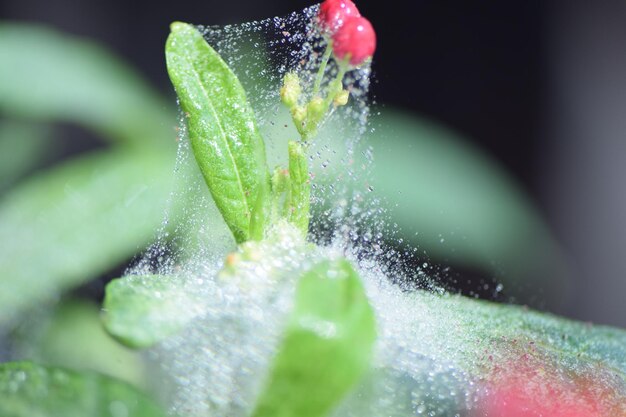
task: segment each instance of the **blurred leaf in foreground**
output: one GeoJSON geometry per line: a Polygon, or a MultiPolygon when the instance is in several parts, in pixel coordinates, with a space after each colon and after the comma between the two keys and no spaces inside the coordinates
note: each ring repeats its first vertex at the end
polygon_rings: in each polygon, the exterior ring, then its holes
{"type": "Polygon", "coordinates": [[[131,275],[112,281],[107,285],[105,298],[103,306],[104,311],[103,322],[108,332],[121,342],[131,347],[138,348],[148,347],[174,334],[195,318],[201,315],[206,309],[207,303],[203,300],[201,295],[185,289],[184,281],[179,277],[173,276],[155,275],[143,276],[131,275]]]}
{"type": "MultiPolygon", "coordinates": [[[[2,287],[0,294],[0,325],[5,324],[18,315],[24,308],[56,297],[59,292],[72,288],[126,260],[144,248],[154,237],[163,220],[168,197],[173,185],[173,155],[156,152],[135,152],[124,149],[118,151],[104,152],[80,158],[21,184],[0,200],[0,241],[3,247],[0,253],[0,280],[2,287]]],[[[180,201],[173,201],[170,215],[174,217],[180,201]]]]}
{"type": "Polygon", "coordinates": [[[149,145],[170,141],[175,120],[166,102],[146,84],[142,78],[113,55],[98,44],[60,33],[53,29],[31,24],[0,22],[0,54],[2,61],[0,68],[0,112],[8,116],[46,121],[65,121],[74,122],[101,134],[104,138],[149,145]]]}
{"type": "Polygon", "coordinates": [[[294,309],[290,316],[283,342],[278,349],[266,387],[261,393],[253,417],[318,417],[326,415],[359,380],[369,368],[372,349],[376,336],[374,315],[359,277],[347,260],[323,261],[303,275],[297,283],[294,309]]]}
{"type": "Polygon", "coordinates": [[[6,189],[45,159],[49,158],[50,151],[54,144],[49,129],[44,126],[30,123],[5,120],[0,119],[0,193],[6,189]]]}
{"type": "Polygon", "coordinates": [[[51,314],[47,311],[29,316],[25,323],[22,323],[18,331],[14,350],[20,353],[18,359],[24,358],[44,365],[57,366],[70,369],[94,371],[129,382],[136,386],[144,386],[143,365],[142,360],[138,354],[122,346],[110,338],[102,326],[99,306],[92,302],[84,300],[72,299],[60,303],[51,314]]]}
{"type": "Polygon", "coordinates": [[[93,373],[79,373],[59,368],[39,366],[28,362],[0,363],[0,415],[9,417],[109,417],[113,416],[138,417],[161,417],[166,415],[150,399],[130,386],[114,379],[93,373]]]}

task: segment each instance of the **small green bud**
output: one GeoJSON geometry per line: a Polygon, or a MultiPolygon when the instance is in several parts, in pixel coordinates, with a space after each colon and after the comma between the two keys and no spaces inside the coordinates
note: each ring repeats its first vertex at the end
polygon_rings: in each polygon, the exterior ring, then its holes
{"type": "Polygon", "coordinates": [[[282,193],[286,191],[289,185],[289,170],[281,167],[277,167],[274,171],[272,178],[272,185],[274,193],[282,193]]]}
{"type": "Polygon", "coordinates": [[[305,123],[307,116],[307,110],[302,106],[295,106],[291,108],[291,112],[292,118],[297,129],[302,135],[305,127],[305,123]]]}
{"type": "Polygon", "coordinates": [[[328,91],[330,96],[340,93],[343,89],[343,84],[341,80],[339,79],[333,79],[329,84],[329,86],[328,91]]]}
{"type": "Polygon", "coordinates": [[[328,104],[320,96],[316,96],[307,104],[306,113],[306,121],[304,131],[304,135],[305,139],[316,135],[318,126],[325,115],[328,108],[328,104]]]}
{"type": "Polygon", "coordinates": [[[299,78],[296,73],[292,72],[288,72],[284,77],[283,81],[283,85],[280,90],[280,94],[281,100],[287,107],[292,108],[297,105],[301,94],[301,89],[300,82],[299,78]]]}
{"type": "Polygon", "coordinates": [[[347,104],[349,98],[349,94],[350,94],[348,90],[342,90],[336,94],[333,100],[333,105],[336,107],[342,106],[347,104]]]}
{"type": "Polygon", "coordinates": [[[317,95],[308,103],[307,108],[307,122],[311,124],[317,125],[325,115],[327,109],[323,99],[317,95]]]}

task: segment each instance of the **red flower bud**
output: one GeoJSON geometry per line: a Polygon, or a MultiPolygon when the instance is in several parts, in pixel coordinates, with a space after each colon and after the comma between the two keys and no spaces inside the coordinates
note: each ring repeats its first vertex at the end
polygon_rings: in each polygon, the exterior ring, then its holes
{"type": "Polygon", "coordinates": [[[350,0],[326,0],[320,5],[318,19],[322,29],[332,34],[346,22],[351,17],[360,17],[360,14],[355,4],[350,0]]]}
{"type": "Polygon", "coordinates": [[[376,37],[375,32],[370,22],[361,16],[348,18],[341,27],[337,30],[333,36],[333,52],[337,58],[342,59],[349,57],[351,65],[355,66],[359,65],[372,56],[376,47],[376,37]]]}

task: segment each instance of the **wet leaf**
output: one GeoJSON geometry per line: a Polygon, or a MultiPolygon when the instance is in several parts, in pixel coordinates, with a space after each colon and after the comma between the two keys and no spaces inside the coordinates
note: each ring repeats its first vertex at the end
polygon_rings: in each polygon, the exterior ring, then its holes
{"type": "Polygon", "coordinates": [[[0,26],[0,55],[5,65],[0,66],[0,111],[10,116],[48,121],[60,120],[78,123],[85,127],[100,133],[103,138],[129,143],[154,144],[170,142],[173,135],[171,127],[175,122],[174,115],[162,98],[137,74],[111,53],[95,43],[60,33],[53,29],[33,24],[2,22],[0,26]]]}
{"type": "Polygon", "coordinates": [[[477,417],[534,416],[544,415],[570,417],[579,414],[566,414],[563,410],[605,410],[605,413],[581,415],[626,415],[626,331],[574,321],[519,306],[497,304],[454,295],[440,295],[422,291],[408,293],[395,288],[372,290],[372,303],[376,311],[380,337],[373,370],[344,401],[333,416],[358,417],[389,415],[398,417],[420,415],[443,417],[458,415],[477,417]],[[494,414],[492,410],[507,410],[508,413],[494,414]],[[558,409],[563,413],[549,413],[558,409]]]}
{"type": "Polygon", "coordinates": [[[313,417],[326,415],[361,378],[369,367],[372,348],[376,336],[374,315],[364,292],[360,279],[349,263],[345,260],[323,261],[304,274],[297,284],[294,309],[290,316],[283,341],[274,360],[266,386],[258,400],[253,417],[313,417]]]}
{"type": "Polygon", "coordinates": [[[438,300],[433,299],[426,301],[439,310],[446,308],[447,314],[456,315],[458,328],[449,330],[450,337],[459,337],[469,363],[474,365],[467,370],[480,377],[484,391],[478,395],[479,410],[485,410],[484,416],[497,417],[505,415],[548,415],[556,417],[626,415],[626,332],[619,329],[579,322],[517,306],[501,305],[458,297],[451,297],[438,300]],[[461,336],[464,327],[467,336],[461,336]]]}
{"type": "Polygon", "coordinates": [[[264,144],[256,125],[254,114],[247,101],[245,93],[238,79],[216,52],[210,47],[196,28],[184,23],[177,22],[172,24],[166,47],[167,64],[169,75],[179,97],[180,105],[186,116],[189,135],[197,162],[219,210],[239,244],[249,239],[251,216],[262,187],[269,187],[269,176],[267,172],[264,144]]]}
{"type": "Polygon", "coordinates": [[[103,320],[106,330],[118,340],[128,346],[136,348],[144,348],[149,347],[176,333],[192,320],[203,313],[205,304],[201,297],[186,289],[182,277],[161,275],[137,276],[132,275],[114,280],[107,285],[105,298],[103,307],[104,311],[103,320]]]}
{"type": "Polygon", "coordinates": [[[578,360],[596,363],[612,368],[626,379],[626,331],[620,329],[571,320],[548,313],[532,310],[525,307],[474,300],[464,297],[454,296],[438,297],[424,294],[418,299],[433,311],[445,311],[448,318],[454,318],[458,328],[450,336],[458,336],[462,346],[466,346],[468,354],[484,355],[478,348],[473,352],[469,349],[476,346],[481,347],[498,346],[501,342],[505,347],[508,343],[517,344],[529,343],[528,347],[535,347],[549,353],[554,353],[560,361],[578,360]],[[462,336],[463,328],[467,330],[466,335],[462,336]]]}
{"type": "Polygon", "coordinates": [[[46,367],[27,362],[0,363],[0,415],[9,417],[107,417],[116,416],[139,417],[158,417],[166,415],[150,399],[126,383],[91,372],[76,372],[53,367],[46,367]]]}
{"type": "MultiPolygon", "coordinates": [[[[126,150],[98,153],[69,162],[21,184],[0,200],[0,257],[2,290],[0,294],[0,325],[8,323],[26,308],[55,298],[59,292],[72,288],[126,260],[144,248],[155,237],[155,232],[162,223],[169,193],[173,185],[171,170],[173,163],[172,156],[158,152],[133,152],[126,150]]],[[[174,222],[180,201],[175,201],[171,208],[170,221],[174,222]]]]}

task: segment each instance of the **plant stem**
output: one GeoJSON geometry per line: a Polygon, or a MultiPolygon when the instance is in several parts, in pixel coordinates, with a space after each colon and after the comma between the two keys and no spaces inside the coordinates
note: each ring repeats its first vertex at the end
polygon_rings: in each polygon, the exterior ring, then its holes
{"type": "Polygon", "coordinates": [[[325,71],[332,52],[332,48],[331,41],[329,41],[326,47],[324,54],[323,54],[321,63],[317,73],[313,88],[312,97],[316,97],[319,92],[325,71]]]}
{"type": "Polygon", "coordinates": [[[334,99],[336,94],[340,92],[343,88],[343,77],[350,68],[346,60],[338,61],[338,71],[337,75],[333,81],[331,81],[326,98],[325,98],[324,103],[326,110],[330,105],[334,99]]]}
{"type": "Polygon", "coordinates": [[[308,163],[305,149],[300,142],[294,141],[290,141],[288,145],[289,167],[289,187],[288,196],[289,202],[288,217],[290,222],[301,230],[303,236],[307,236],[310,216],[309,212],[310,208],[310,187],[308,167],[308,163]]]}

